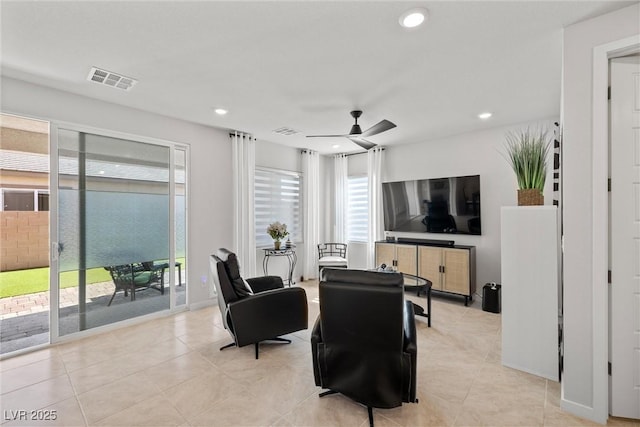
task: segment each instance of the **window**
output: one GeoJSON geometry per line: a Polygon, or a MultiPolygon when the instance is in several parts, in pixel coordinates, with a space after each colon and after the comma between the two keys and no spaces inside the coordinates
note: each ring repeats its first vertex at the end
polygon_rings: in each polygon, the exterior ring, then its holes
{"type": "Polygon", "coordinates": [[[49,195],[47,191],[33,190],[22,190],[2,189],[2,210],[7,211],[49,211],[49,195]]]}
{"type": "Polygon", "coordinates": [[[255,221],[256,243],[257,247],[266,247],[272,245],[272,240],[266,232],[267,227],[273,222],[278,221],[287,225],[290,240],[298,242],[302,241],[301,185],[302,175],[296,172],[257,168],[255,172],[255,221]]]}
{"type": "Polygon", "coordinates": [[[348,201],[347,212],[347,237],[348,241],[363,242],[368,242],[368,176],[349,176],[348,180],[347,197],[348,201]]]}

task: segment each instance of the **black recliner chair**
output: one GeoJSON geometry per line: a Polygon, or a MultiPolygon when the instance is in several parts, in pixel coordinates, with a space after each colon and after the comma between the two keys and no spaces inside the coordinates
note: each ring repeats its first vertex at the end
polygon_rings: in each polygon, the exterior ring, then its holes
{"type": "Polygon", "coordinates": [[[404,300],[403,278],[401,273],[391,273],[327,268],[323,270],[323,276],[319,286],[320,314],[314,326],[311,339],[315,384],[329,390],[321,393],[320,397],[334,393],[340,393],[366,406],[368,410],[370,425],[374,426],[372,408],[391,408],[399,406],[404,402],[416,402],[416,368],[417,350],[415,320],[412,302],[404,300]]]}
{"type": "Polygon", "coordinates": [[[255,344],[255,359],[259,358],[259,343],[263,341],[277,341],[290,343],[290,340],[279,338],[280,336],[308,328],[308,309],[305,289],[297,287],[284,288],[282,278],[275,276],[264,276],[245,280],[240,277],[238,261],[235,254],[221,247],[216,255],[211,255],[210,262],[213,279],[217,293],[218,302],[224,325],[234,339],[233,343],[223,346],[220,350],[233,346],[241,347],[251,344],[255,344]]]}

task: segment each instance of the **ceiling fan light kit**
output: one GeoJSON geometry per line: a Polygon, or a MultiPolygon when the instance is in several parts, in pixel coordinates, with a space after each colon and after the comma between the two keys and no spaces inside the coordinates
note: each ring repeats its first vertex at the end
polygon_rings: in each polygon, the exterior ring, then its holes
{"type": "Polygon", "coordinates": [[[376,135],[396,127],[395,124],[387,120],[382,120],[370,128],[363,132],[357,121],[362,114],[362,110],[355,110],[350,112],[351,116],[354,118],[355,122],[348,134],[340,135],[308,135],[307,138],[315,138],[319,137],[324,138],[342,137],[347,138],[364,149],[368,150],[376,146],[376,144],[365,139],[365,137],[376,135]]]}

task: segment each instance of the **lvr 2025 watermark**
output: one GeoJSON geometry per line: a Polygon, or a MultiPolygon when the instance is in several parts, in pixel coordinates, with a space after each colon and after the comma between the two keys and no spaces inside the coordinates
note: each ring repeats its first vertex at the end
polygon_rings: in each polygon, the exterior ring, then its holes
{"type": "Polygon", "coordinates": [[[3,421],[10,421],[8,420],[17,421],[52,421],[57,419],[57,410],[24,410],[21,409],[17,410],[3,410],[3,421]]]}

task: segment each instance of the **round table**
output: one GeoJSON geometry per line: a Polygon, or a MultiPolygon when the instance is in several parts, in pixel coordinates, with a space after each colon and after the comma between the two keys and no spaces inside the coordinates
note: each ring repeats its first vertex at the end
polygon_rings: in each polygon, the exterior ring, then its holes
{"type": "Polygon", "coordinates": [[[402,273],[404,280],[404,286],[405,290],[415,290],[418,298],[422,292],[426,293],[427,301],[427,307],[426,311],[422,306],[413,303],[415,315],[425,317],[427,318],[428,327],[431,327],[431,291],[432,283],[430,280],[414,275],[406,273],[402,273]]]}

